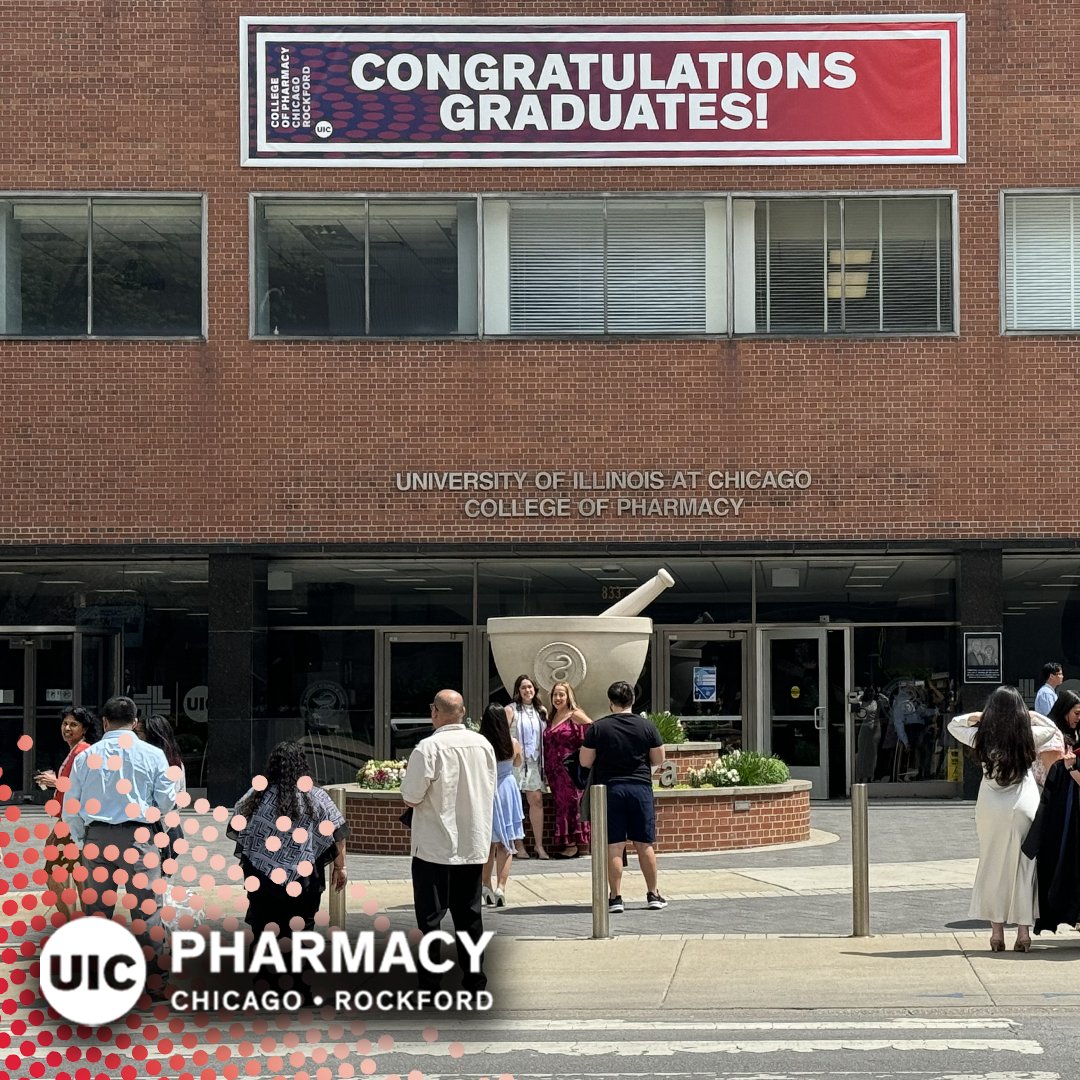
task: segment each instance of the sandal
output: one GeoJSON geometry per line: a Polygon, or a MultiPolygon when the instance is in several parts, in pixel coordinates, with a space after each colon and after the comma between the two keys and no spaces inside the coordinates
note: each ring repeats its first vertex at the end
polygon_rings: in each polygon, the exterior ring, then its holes
{"type": "MultiPolygon", "coordinates": [[[[1014,944],[1014,951],[1028,953],[1031,948],[1032,942],[1030,937],[1020,937],[1018,936],[1014,944]]],[[[1004,945],[1002,943],[1002,950],[1004,949],[1004,945]]]]}
{"type": "Polygon", "coordinates": [[[535,852],[533,857],[542,860],[547,861],[551,859],[551,857],[546,850],[542,849],[537,849],[535,852]]]}
{"type": "Polygon", "coordinates": [[[578,857],[580,853],[579,849],[576,845],[568,848],[558,853],[558,857],[569,859],[578,857]]]}
{"type": "Polygon", "coordinates": [[[991,936],[990,941],[990,948],[992,952],[1001,952],[1005,951],[1005,946],[1004,939],[991,936]]]}

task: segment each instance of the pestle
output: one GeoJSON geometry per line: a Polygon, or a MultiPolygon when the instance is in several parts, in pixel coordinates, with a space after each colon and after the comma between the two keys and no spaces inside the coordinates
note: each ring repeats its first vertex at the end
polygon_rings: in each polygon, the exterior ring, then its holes
{"type": "Polygon", "coordinates": [[[674,579],[667,570],[661,568],[654,577],[642,584],[626,596],[601,613],[599,617],[636,616],[667,588],[674,584],[674,579]]]}

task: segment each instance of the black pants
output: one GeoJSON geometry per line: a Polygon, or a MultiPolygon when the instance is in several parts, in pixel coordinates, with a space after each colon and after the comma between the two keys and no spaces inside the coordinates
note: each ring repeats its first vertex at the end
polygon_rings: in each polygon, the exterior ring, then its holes
{"type": "MultiPolygon", "coordinates": [[[[249,905],[245,918],[256,938],[272,923],[277,926],[276,936],[279,941],[290,938],[293,931],[289,922],[298,915],[303,921],[303,930],[309,931],[315,929],[315,918],[320,908],[326,869],[315,871],[308,880],[309,884],[298,897],[289,896],[285,887],[274,882],[248,864],[243,864],[248,876],[255,875],[260,881],[260,888],[248,894],[249,905]]],[[[295,988],[307,1003],[313,997],[307,973],[281,975],[263,972],[255,976],[254,983],[259,988],[263,983],[280,993],[295,988]]]]}
{"type": "MultiPolygon", "coordinates": [[[[482,905],[482,864],[445,865],[432,863],[413,856],[411,867],[415,914],[418,927],[425,934],[439,929],[448,910],[456,932],[466,933],[474,943],[483,934],[482,905]]],[[[458,961],[461,968],[463,989],[477,991],[486,988],[487,980],[483,970],[473,975],[469,970],[469,954],[459,940],[458,947],[458,961]]],[[[438,975],[422,971],[418,975],[421,989],[438,990],[441,982],[438,975]]],[[[441,959],[441,951],[433,948],[430,954],[437,959],[441,959]]]]}

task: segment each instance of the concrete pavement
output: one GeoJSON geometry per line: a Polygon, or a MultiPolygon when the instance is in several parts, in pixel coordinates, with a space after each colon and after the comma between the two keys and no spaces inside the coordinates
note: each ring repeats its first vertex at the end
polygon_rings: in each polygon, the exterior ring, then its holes
{"type": "MultiPolygon", "coordinates": [[[[815,830],[810,843],[753,851],[661,856],[661,887],[672,903],[664,912],[644,910],[644,886],[633,859],[625,877],[626,913],[610,917],[613,939],[591,941],[591,870],[588,858],[569,861],[521,861],[513,870],[506,909],[486,909],[486,926],[496,931],[488,965],[498,1013],[530,1012],[541,1004],[589,1016],[611,1016],[613,1009],[685,1016],[699,1010],[839,1008],[946,1008],[1080,1005],[1071,963],[1080,961],[1080,935],[1070,930],[1037,938],[1031,954],[990,954],[987,929],[965,917],[976,866],[972,803],[877,805],[871,808],[871,912],[873,929],[894,931],[865,939],[851,939],[850,809],[837,803],[813,809],[815,830]]],[[[348,929],[411,928],[413,921],[407,859],[349,856],[348,929]]],[[[217,918],[243,914],[243,896],[219,871],[200,881],[217,918]]],[[[200,870],[207,871],[214,853],[231,854],[230,843],[208,842],[200,870]]],[[[29,915],[21,904],[0,917],[4,931],[29,915]]]]}

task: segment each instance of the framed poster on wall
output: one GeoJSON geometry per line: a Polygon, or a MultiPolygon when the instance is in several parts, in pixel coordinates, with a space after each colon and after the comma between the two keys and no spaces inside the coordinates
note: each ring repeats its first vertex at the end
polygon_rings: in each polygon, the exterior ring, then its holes
{"type": "Polygon", "coordinates": [[[964,682],[969,683],[989,683],[1000,684],[1002,680],[1002,634],[998,632],[964,632],[964,682]]]}

